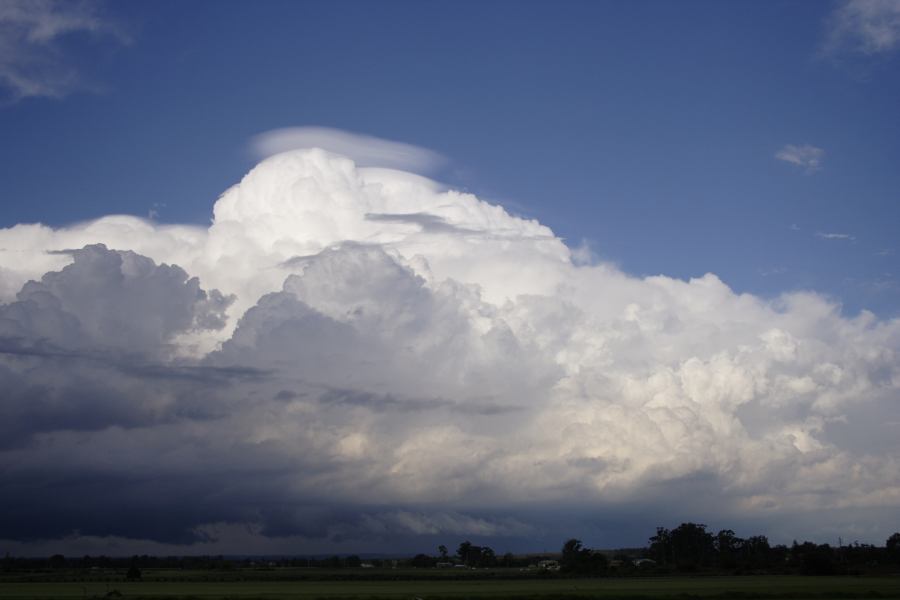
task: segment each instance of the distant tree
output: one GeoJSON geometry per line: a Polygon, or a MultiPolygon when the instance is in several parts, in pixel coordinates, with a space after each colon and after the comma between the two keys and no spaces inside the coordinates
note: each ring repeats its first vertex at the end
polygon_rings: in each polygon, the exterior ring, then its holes
{"type": "Polygon", "coordinates": [[[466,540],[459,545],[456,553],[459,558],[464,564],[468,564],[473,545],[470,541],[466,540]]]}
{"type": "Polygon", "coordinates": [[[411,566],[418,568],[430,568],[435,566],[435,560],[433,557],[420,553],[413,557],[411,561],[411,566]]]}
{"type": "Polygon", "coordinates": [[[438,546],[439,555],[441,560],[442,561],[446,562],[448,558],[448,550],[446,546],[442,544],[438,546]]]}
{"type": "Polygon", "coordinates": [[[837,573],[837,566],[834,560],[834,553],[831,547],[827,544],[818,545],[807,541],[801,544],[794,541],[790,553],[791,563],[799,567],[801,573],[807,575],[832,575],[837,573]]]}
{"type": "Polygon", "coordinates": [[[128,571],[127,570],[126,579],[130,581],[136,581],[141,579],[142,575],[141,571],[136,564],[132,564],[128,571]]]}
{"type": "Polygon", "coordinates": [[[649,539],[649,551],[650,557],[658,563],[664,565],[672,564],[672,545],[671,532],[667,529],[663,527],[657,527],[656,534],[649,539]]]}
{"type": "Polygon", "coordinates": [[[344,561],[345,566],[349,568],[358,568],[361,566],[362,562],[358,555],[350,555],[345,558],[344,561]]]}
{"type": "Polygon", "coordinates": [[[742,555],[744,563],[751,568],[766,568],[770,563],[771,559],[770,557],[771,551],[768,540],[765,536],[760,535],[758,536],[752,536],[745,541],[742,547],[742,555]]]}
{"type": "Polygon", "coordinates": [[[564,572],[577,572],[581,566],[584,556],[590,551],[585,548],[580,540],[572,538],[565,542],[561,552],[560,568],[564,572]]]}
{"type": "Polygon", "coordinates": [[[495,553],[493,549],[487,546],[481,548],[479,554],[476,567],[484,568],[488,568],[496,566],[498,561],[495,553]]]}
{"type": "Polygon", "coordinates": [[[584,575],[591,574],[599,574],[605,571],[607,566],[607,559],[603,554],[585,547],[580,540],[573,538],[565,542],[561,553],[560,570],[567,573],[584,575]]]}
{"type": "Polygon", "coordinates": [[[900,532],[895,532],[885,541],[885,549],[890,560],[896,561],[900,561],[900,532]]]}
{"type": "Polygon", "coordinates": [[[842,547],[840,559],[845,567],[862,567],[876,565],[882,561],[883,557],[883,552],[881,548],[868,544],[861,544],[857,541],[853,542],[855,543],[842,547]]]}
{"type": "Polygon", "coordinates": [[[713,535],[706,531],[706,524],[682,523],[670,533],[672,552],[675,564],[682,570],[694,570],[708,564],[715,551],[713,535]]]}
{"type": "Polygon", "coordinates": [[[55,569],[65,567],[65,557],[61,554],[53,554],[49,559],[50,567],[55,569]]]}
{"type": "Polygon", "coordinates": [[[719,565],[724,568],[733,568],[737,566],[744,540],[736,536],[733,530],[727,529],[719,531],[714,540],[714,547],[718,557],[719,565]]]}

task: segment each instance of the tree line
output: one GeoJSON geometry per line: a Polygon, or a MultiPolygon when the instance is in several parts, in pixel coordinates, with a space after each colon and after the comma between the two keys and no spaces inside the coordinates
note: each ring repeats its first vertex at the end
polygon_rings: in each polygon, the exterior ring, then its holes
{"type": "Polygon", "coordinates": [[[883,547],[855,542],[851,544],[834,546],[806,541],[799,543],[771,545],[766,536],[760,535],[742,538],[729,528],[716,532],[708,531],[706,525],[688,522],[673,529],[658,527],[655,534],[649,538],[647,547],[636,553],[613,552],[587,549],[576,539],[567,540],[561,551],[560,571],[578,574],[603,574],[611,571],[678,572],[718,571],[728,573],[793,573],[815,575],[849,574],[876,571],[892,571],[900,567],[900,532],[890,535],[883,547]]]}
{"type": "Polygon", "coordinates": [[[714,532],[708,531],[705,524],[683,523],[672,530],[660,527],[649,540],[647,556],[664,567],[671,567],[680,571],[692,571],[717,568],[728,571],[782,571],[821,575],[844,573],[879,566],[888,568],[900,565],[900,531],[888,537],[883,547],[855,542],[851,544],[834,546],[806,541],[799,543],[795,540],[791,545],[771,545],[766,536],[760,535],[742,538],[729,528],[714,532]]]}
{"type": "Polygon", "coordinates": [[[644,548],[613,550],[590,549],[575,537],[565,541],[559,552],[545,555],[499,555],[490,547],[475,544],[468,540],[461,542],[452,556],[446,545],[439,545],[435,555],[421,553],[406,559],[369,558],[364,561],[357,555],[314,557],[246,558],[173,556],[159,557],[147,555],[115,558],[87,556],[69,559],[59,554],[46,558],[15,558],[7,554],[0,565],[3,571],[15,571],[41,569],[128,569],[128,578],[140,578],[140,569],[167,568],[208,571],[227,571],[242,569],[298,567],[331,569],[382,568],[412,567],[417,568],[466,568],[471,569],[504,568],[535,569],[577,576],[692,573],[697,572],[748,573],[792,573],[822,575],[896,571],[900,565],[900,532],[890,535],[883,546],[856,543],[834,546],[809,542],[771,545],[764,535],[741,538],[728,528],[713,533],[703,524],[688,522],[671,529],[659,527],[644,548]]]}

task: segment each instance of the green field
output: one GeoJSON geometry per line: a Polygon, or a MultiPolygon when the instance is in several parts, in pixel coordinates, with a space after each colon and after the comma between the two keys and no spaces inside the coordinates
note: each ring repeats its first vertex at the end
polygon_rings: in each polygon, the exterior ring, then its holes
{"type": "Polygon", "coordinates": [[[730,577],[709,577],[565,579],[452,580],[430,579],[403,581],[262,581],[205,582],[187,581],[165,582],[154,581],[102,583],[26,582],[0,582],[0,598],[12,600],[63,598],[195,598],[200,599],[299,598],[395,599],[482,598],[540,598],[657,599],[670,598],[678,600],[694,597],[751,599],[756,598],[809,598],[836,599],[859,598],[900,598],[900,577],[870,577],[734,576],[730,577]]]}

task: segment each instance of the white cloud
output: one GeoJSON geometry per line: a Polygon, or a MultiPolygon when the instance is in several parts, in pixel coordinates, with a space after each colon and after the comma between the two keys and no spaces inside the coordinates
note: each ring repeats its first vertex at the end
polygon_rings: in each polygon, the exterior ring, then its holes
{"type": "Polygon", "coordinates": [[[831,240],[838,240],[855,241],[855,236],[846,233],[826,232],[817,232],[816,236],[822,239],[831,240]]]}
{"type": "Polygon", "coordinates": [[[61,97],[86,85],[74,63],[67,56],[65,43],[68,37],[78,34],[115,39],[119,43],[125,43],[129,40],[116,25],[101,16],[97,2],[67,2],[55,0],[6,0],[0,4],[0,89],[5,89],[8,103],[29,97],[61,97]]]}
{"type": "Polygon", "coordinates": [[[825,153],[823,149],[808,144],[802,145],[796,145],[788,144],[775,154],[775,158],[802,168],[808,173],[812,173],[821,169],[821,163],[825,153]]]}
{"type": "Polygon", "coordinates": [[[217,201],[211,227],[166,226],[117,215],[61,229],[26,224],[0,231],[0,342],[2,484],[14,492],[0,497],[0,530],[16,539],[62,537],[77,528],[87,540],[114,537],[204,545],[210,523],[249,523],[262,538],[299,539],[322,548],[365,547],[366,540],[436,535],[529,536],[554,529],[561,506],[623,515],[639,501],[647,514],[695,513],[699,496],[722,518],[792,522],[792,515],[827,510],[833,523],[854,523],[862,510],[876,528],[900,505],[896,433],[887,426],[900,384],[900,321],[842,315],[838,306],[813,293],[790,293],[773,300],[735,293],[712,273],[686,282],[663,276],[635,278],[600,260],[583,261],[545,226],[404,172],[359,167],[346,158],[316,149],[268,157],[217,201]],[[106,495],[80,512],[68,504],[78,472],[108,482],[106,495]],[[687,482],[705,486],[701,495],[659,494],[687,482]],[[100,242],[117,251],[97,248],[60,252],[100,242]],[[529,511],[515,513],[523,498],[529,511]]]}
{"type": "Polygon", "coordinates": [[[823,50],[828,54],[835,54],[845,52],[866,55],[882,54],[894,51],[900,44],[900,3],[896,0],[844,0],[829,17],[829,28],[823,50]]]}
{"type": "Polygon", "coordinates": [[[325,127],[304,126],[300,127],[282,128],[268,131],[256,136],[251,143],[251,149],[258,158],[264,158],[292,150],[318,148],[351,158],[360,167],[383,167],[421,173],[429,173],[445,163],[445,159],[434,151],[408,144],[325,127]]]}

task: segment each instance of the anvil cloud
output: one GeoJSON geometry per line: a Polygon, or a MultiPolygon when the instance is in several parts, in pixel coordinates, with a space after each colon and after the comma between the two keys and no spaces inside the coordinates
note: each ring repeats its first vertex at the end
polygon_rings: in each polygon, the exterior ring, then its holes
{"type": "Polygon", "coordinates": [[[216,202],[210,227],[157,224],[133,217],[113,216],[58,229],[35,224],[0,230],[0,484],[0,536],[15,548],[42,548],[63,538],[73,549],[102,547],[242,551],[403,548],[432,548],[432,541],[471,537],[528,549],[535,539],[558,541],[593,519],[618,523],[594,530],[597,545],[640,543],[663,518],[713,519],[783,538],[841,533],[881,542],[900,506],[897,403],[900,380],[900,322],[863,313],[847,317],[833,301],[808,291],[767,299],[734,292],[712,273],[686,282],[664,276],[634,277],[606,263],[583,265],[550,229],[465,193],[445,190],[423,177],[395,170],[359,167],[343,156],[311,148],[279,154],[264,160],[216,202]]]}

